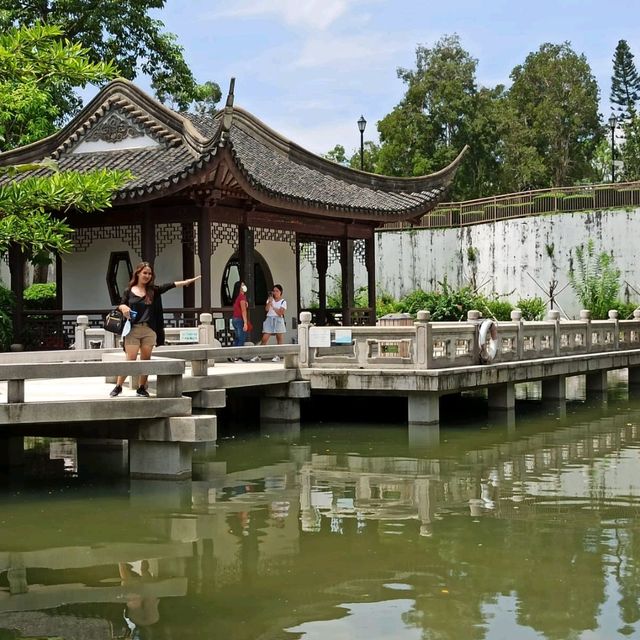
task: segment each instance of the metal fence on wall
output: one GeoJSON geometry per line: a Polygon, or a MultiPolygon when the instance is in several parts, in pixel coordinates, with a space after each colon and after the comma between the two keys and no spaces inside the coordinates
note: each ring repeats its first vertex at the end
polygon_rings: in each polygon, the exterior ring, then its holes
{"type": "Polygon", "coordinates": [[[507,219],[563,212],[572,212],[615,209],[623,209],[640,206],[640,182],[630,182],[543,189],[496,196],[467,201],[442,203],[429,213],[422,217],[417,225],[406,223],[392,223],[385,225],[384,229],[417,228],[445,228],[458,227],[497,221],[507,219]]]}

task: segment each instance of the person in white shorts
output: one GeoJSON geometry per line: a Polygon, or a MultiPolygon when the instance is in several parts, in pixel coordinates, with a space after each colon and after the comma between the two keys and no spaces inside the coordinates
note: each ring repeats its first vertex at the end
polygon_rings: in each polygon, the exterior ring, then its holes
{"type": "MultiPolygon", "coordinates": [[[[283,344],[286,331],[286,327],[284,317],[286,312],[287,304],[283,297],[283,287],[279,284],[275,284],[265,305],[266,317],[263,325],[262,336],[260,344],[265,346],[272,335],[276,337],[277,344],[283,344]]],[[[280,361],[279,356],[275,356],[272,361],[280,361]]],[[[254,361],[259,360],[259,355],[251,359],[254,361]]]]}

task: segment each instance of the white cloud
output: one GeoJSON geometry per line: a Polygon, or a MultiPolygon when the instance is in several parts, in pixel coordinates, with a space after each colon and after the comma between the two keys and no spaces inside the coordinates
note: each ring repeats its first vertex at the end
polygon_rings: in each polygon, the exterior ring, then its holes
{"type": "Polygon", "coordinates": [[[257,17],[274,16],[290,26],[300,28],[311,29],[325,29],[345,14],[354,3],[354,0],[236,0],[232,7],[216,12],[216,16],[235,17],[257,17]]]}

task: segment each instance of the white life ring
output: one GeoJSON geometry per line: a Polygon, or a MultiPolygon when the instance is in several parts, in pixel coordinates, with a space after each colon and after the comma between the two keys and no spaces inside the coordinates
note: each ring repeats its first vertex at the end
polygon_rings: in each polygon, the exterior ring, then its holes
{"type": "Polygon", "coordinates": [[[491,319],[485,319],[480,326],[479,333],[479,338],[480,360],[484,363],[489,363],[494,359],[498,351],[498,337],[497,324],[491,319]]]}

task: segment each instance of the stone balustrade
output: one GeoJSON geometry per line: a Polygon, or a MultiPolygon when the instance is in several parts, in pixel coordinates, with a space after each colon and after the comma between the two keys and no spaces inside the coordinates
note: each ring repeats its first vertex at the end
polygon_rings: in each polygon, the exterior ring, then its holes
{"type": "MultiPolygon", "coordinates": [[[[179,327],[165,327],[165,338],[167,344],[183,345],[185,344],[204,345],[212,347],[221,347],[220,341],[216,340],[212,314],[203,312],[199,317],[199,325],[193,328],[179,327]]],[[[90,327],[88,315],[78,315],[76,322],[74,349],[82,350],[91,348],[100,349],[110,349],[119,346],[121,337],[106,331],[101,327],[90,327]]]]}
{"type": "MultiPolygon", "coordinates": [[[[310,313],[301,313],[298,331],[300,347],[300,366],[315,368],[395,369],[413,370],[464,367],[480,364],[479,327],[484,320],[478,311],[469,311],[466,322],[431,322],[429,311],[419,311],[414,326],[314,327],[310,322],[310,313]]],[[[619,320],[617,310],[610,311],[608,320],[592,320],[590,311],[582,311],[578,320],[562,320],[558,311],[552,310],[544,321],[523,321],[521,311],[517,309],[512,312],[510,321],[497,323],[497,352],[493,363],[525,361],[554,357],[625,351],[640,348],[640,309],[636,310],[632,320],[619,320]]]]}

